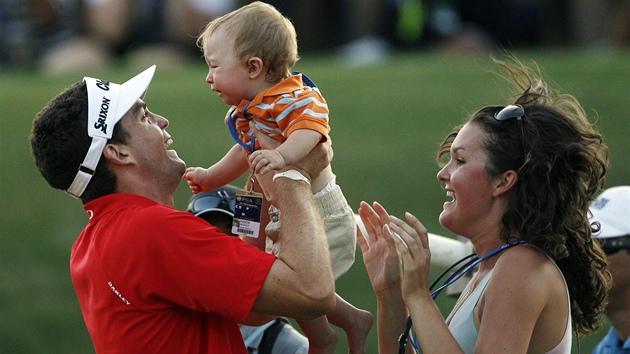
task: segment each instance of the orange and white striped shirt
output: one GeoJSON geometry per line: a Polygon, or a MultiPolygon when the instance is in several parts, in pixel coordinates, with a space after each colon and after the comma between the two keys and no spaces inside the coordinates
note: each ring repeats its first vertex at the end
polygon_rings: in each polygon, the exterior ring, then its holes
{"type": "MultiPolygon", "coordinates": [[[[284,142],[293,131],[301,129],[309,129],[314,130],[322,134],[322,141],[326,141],[328,137],[329,126],[328,121],[329,110],[325,100],[317,87],[304,85],[302,75],[298,73],[291,76],[274,86],[262,91],[251,101],[244,100],[237,106],[233,106],[228,112],[225,120],[228,125],[233,125],[240,141],[251,146],[253,132],[249,129],[249,121],[253,120],[260,131],[280,142],[284,142]]],[[[251,153],[260,147],[256,140],[254,150],[246,152],[251,153]]]]}

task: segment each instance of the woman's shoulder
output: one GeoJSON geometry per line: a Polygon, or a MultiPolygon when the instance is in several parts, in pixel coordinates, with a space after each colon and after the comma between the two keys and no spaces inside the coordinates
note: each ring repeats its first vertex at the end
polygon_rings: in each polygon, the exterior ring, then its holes
{"type": "Polygon", "coordinates": [[[502,261],[506,263],[517,262],[532,262],[536,263],[545,262],[553,262],[553,260],[546,255],[540,248],[527,244],[522,244],[520,245],[514,246],[507,249],[500,254],[502,261]]]}
{"type": "Polygon", "coordinates": [[[492,302],[503,301],[512,302],[513,298],[505,297],[505,294],[517,294],[524,308],[531,309],[541,309],[564,298],[562,295],[566,293],[566,289],[562,274],[553,260],[546,255],[539,248],[523,245],[508,249],[502,252],[493,269],[493,273],[488,285],[485,298],[492,302]]]}
{"type": "Polygon", "coordinates": [[[552,279],[556,276],[560,278],[561,274],[554,261],[541,250],[533,246],[525,245],[512,247],[502,252],[494,268],[493,277],[508,277],[524,283],[528,281],[538,282],[552,279]]]}

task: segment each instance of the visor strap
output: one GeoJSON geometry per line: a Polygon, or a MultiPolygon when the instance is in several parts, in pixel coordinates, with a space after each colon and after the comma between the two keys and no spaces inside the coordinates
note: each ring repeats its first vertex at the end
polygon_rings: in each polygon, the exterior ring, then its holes
{"type": "Polygon", "coordinates": [[[103,137],[95,136],[92,140],[90,147],[82,164],[79,166],[77,174],[74,180],[70,186],[66,191],[68,194],[76,198],[80,198],[90,181],[95,171],[103,151],[108,139],[103,137]]]}

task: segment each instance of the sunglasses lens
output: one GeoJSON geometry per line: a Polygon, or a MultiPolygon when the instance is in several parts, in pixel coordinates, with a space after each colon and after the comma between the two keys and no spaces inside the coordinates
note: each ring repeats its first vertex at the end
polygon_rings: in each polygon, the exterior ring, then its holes
{"type": "Polygon", "coordinates": [[[611,255],[616,253],[621,250],[628,249],[630,249],[630,240],[624,239],[616,239],[612,238],[614,239],[608,239],[604,242],[603,247],[603,249],[606,254],[607,255],[611,255]]]}
{"type": "Polygon", "coordinates": [[[496,112],[494,116],[497,121],[502,121],[510,119],[515,118],[519,120],[524,116],[524,110],[522,106],[520,105],[509,105],[497,112],[496,112]]]}
{"type": "Polygon", "coordinates": [[[604,246],[604,251],[606,255],[611,255],[617,253],[620,249],[621,248],[609,247],[604,246]]]}
{"type": "Polygon", "coordinates": [[[235,212],[235,210],[236,198],[230,198],[228,201],[229,210],[233,213],[235,212]]]}
{"type": "Polygon", "coordinates": [[[197,213],[201,211],[209,209],[218,208],[221,204],[223,200],[224,199],[216,196],[205,196],[196,200],[193,205],[193,212],[197,213]]]}
{"type": "Polygon", "coordinates": [[[194,201],[192,211],[193,213],[197,213],[205,210],[212,209],[223,209],[234,214],[236,201],[235,198],[216,196],[210,195],[208,196],[204,196],[194,201]]]}

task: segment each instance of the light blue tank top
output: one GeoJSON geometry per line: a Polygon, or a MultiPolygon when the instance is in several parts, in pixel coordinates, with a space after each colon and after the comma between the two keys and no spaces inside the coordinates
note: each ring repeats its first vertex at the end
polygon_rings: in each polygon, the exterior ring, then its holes
{"type": "Polygon", "coordinates": [[[491,270],[482,280],[453,316],[448,326],[451,332],[462,349],[466,353],[473,353],[475,348],[478,335],[478,331],[475,325],[474,318],[474,310],[494,270],[491,270]]]}
{"type": "MultiPolygon", "coordinates": [[[[482,280],[452,317],[448,327],[463,351],[468,354],[474,353],[478,334],[474,319],[474,310],[491,277],[493,270],[491,270],[482,280]]],[[[570,354],[572,341],[571,334],[571,312],[569,295],[566,282],[563,277],[569,305],[569,314],[565,332],[563,337],[556,347],[544,354],[570,354]]]]}

